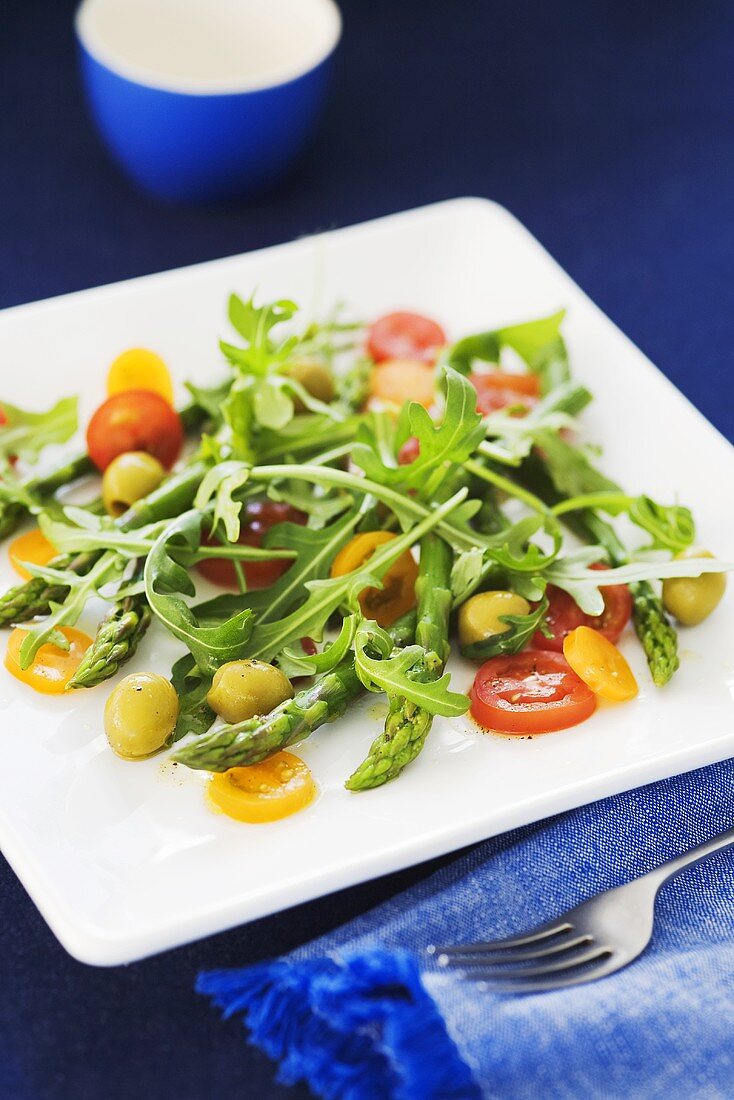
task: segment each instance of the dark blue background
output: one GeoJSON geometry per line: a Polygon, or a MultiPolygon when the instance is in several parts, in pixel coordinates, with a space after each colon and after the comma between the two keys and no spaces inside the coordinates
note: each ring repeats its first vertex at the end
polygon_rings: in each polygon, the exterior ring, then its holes
{"type": "MultiPolygon", "coordinates": [[[[4,0],[0,13],[0,305],[5,306],[261,246],[463,193],[489,196],[506,205],[530,228],[582,286],[725,434],[734,436],[732,283],[734,275],[734,8],[725,0],[594,1],[341,0],[346,22],[332,98],[317,141],[296,171],[269,196],[252,204],[200,209],[162,208],[134,192],[107,161],[90,129],[78,89],[71,26],[73,3],[62,0],[4,0]]],[[[0,860],[0,1100],[119,1100],[144,1097],[196,1100],[209,1094],[254,1098],[298,1095],[275,1087],[268,1063],[246,1047],[239,1024],[223,1024],[191,989],[197,969],[245,962],[285,951],[379,901],[430,871],[431,865],[369,884],[125,969],[95,970],[72,961],[57,944],[10,870],[0,860]]],[[[31,348],[28,363],[0,363],[0,374],[33,367],[31,348]]]]}

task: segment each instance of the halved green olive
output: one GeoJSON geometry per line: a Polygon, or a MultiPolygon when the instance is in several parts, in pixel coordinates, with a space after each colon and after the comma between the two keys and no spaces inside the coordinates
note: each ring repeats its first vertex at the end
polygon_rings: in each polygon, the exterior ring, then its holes
{"type": "Polygon", "coordinates": [[[495,590],[481,593],[471,597],[460,607],[458,623],[460,642],[463,647],[486,640],[491,637],[509,630],[510,625],[500,620],[500,616],[515,615],[527,615],[531,609],[528,601],[513,592],[502,590],[495,590]]]}
{"type": "MultiPolygon", "coordinates": [[[[665,608],[680,623],[687,626],[697,625],[704,620],[712,613],[723,597],[726,587],[726,579],[724,573],[707,573],[697,577],[668,578],[663,581],[662,593],[665,608]]],[[[714,558],[713,554],[701,548],[690,547],[676,555],[675,560],[685,560],[693,558],[714,558]]]]}
{"type": "Polygon", "coordinates": [[[117,755],[127,758],[139,758],[149,756],[164,745],[174,730],[179,712],[178,697],[171,683],[162,676],[152,673],[137,673],[125,677],[113,690],[107,700],[104,713],[104,727],[111,747],[117,755]]]}
{"type": "MultiPolygon", "coordinates": [[[[293,363],[288,369],[289,375],[302,385],[305,390],[313,397],[322,402],[327,403],[331,402],[335,395],[335,387],[333,375],[327,367],[320,363],[310,360],[301,360],[293,363]]],[[[301,413],[307,411],[303,402],[299,397],[294,397],[295,412],[301,413]]]]}
{"type": "Polygon", "coordinates": [[[103,476],[102,489],[103,501],[108,514],[117,517],[126,511],[129,506],[146,496],[161,484],[166,472],[157,458],[144,452],[132,451],[118,455],[107,467],[103,476]]]}
{"type": "Polygon", "coordinates": [[[236,723],[260,715],[265,715],[282,702],[293,697],[293,686],[281,670],[270,664],[255,660],[237,660],[222,665],[214,675],[212,686],[207,696],[208,705],[228,723],[236,723]]]}

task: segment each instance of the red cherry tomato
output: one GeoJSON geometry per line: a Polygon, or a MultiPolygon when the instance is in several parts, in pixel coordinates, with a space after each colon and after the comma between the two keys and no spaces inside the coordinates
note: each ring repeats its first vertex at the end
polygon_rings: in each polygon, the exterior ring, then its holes
{"type": "Polygon", "coordinates": [[[91,418],[87,431],[87,444],[90,455],[96,466],[103,471],[117,455],[133,451],[143,451],[156,457],[164,467],[170,468],[180,454],[184,433],[179,416],[159,394],[145,390],[129,390],[110,397],[100,406],[91,418]]]}
{"type": "Polygon", "coordinates": [[[371,357],[378,363],[387,359],[416,360],[431,364],[435,362],[439,351],[448,341],[442,328],[434,321],[418,314],[407,312],[395,312],[382,317],[373,323],[368,331],[367,348],[371,357]]]}
{"type": "Polygon", "coordinates": [[[572,670],[562,655],[550,652],[528,650],[514,655],[494,657],[480,667],[470,691],[471,714],[480,725],[488,729],[518,735],[551,732],[571,727],[589,718],[596,708],[596,696],[572,670]]]}
{"type": "MultiPolygon", "coordinates": [[[[580,626],[587,626],[601,634],[615,645],[632,615],[632,600],[628,585],[611,585],[601,589],[604,600],[604,610],[600,616],[590,616],[583,612],[569,594],[549,584],[546,594],[550,601],[544,624],[552,636],[546,637],[539,629],[533,636],[531,645],[538,649],[562,652],[564,640],[570,632],[580,626]]],[[[591,567],[600,570],[608,568],[604,563],[597,563],[591,567]]]]}
{"type": "Polygon", "coordinates": [[[527,411],[536,404],[540,394],[539,378],[533,374],[514,374],[497,370],[486,373],[469,375],[469,380],[477,391],[477,409],[483,416],[511,405],[523,405],[527,411]]]}
{"type": "MultiPolygon", "coordinates": [[[[305,525],[308,516],[287,504],[269,501],[248,502],[244,507],[239,544],[258,548],[262,547],[264,535],[272,527],[285,521],[305,525]]],[[[248,589],[259,589],[270,587],[287,569],[292,562],[284,559],[241,562],[248,589]]],[[[211,558],[202,560],[197,566],[200,573],[209,580],[224,587],[239,588],[235,567],[230,559],[211,558]]],[[[213,546],[222,544],[217,538],[204,538],[204,544],[213,546]]]]}

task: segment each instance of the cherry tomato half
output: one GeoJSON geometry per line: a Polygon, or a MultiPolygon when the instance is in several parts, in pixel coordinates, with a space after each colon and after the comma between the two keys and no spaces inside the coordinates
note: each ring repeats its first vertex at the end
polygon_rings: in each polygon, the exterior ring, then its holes
{"type": "MultiPolygon", "coordinates": [[[[383,628],[389,627],[399,618],[414,607],[416,602],[415,585],[418,575],[418,567],[410,551],[405,551],[389,568],[382,577],[383,585],[381,589],[370,587],[364,589],[359,596],[359,603],[365,617],[374,620],[383,628]]],[[[336,556],[332,564],[331,577],[342,576],[355,570],[367,562],[376,549],[395,538],[395,534],[385,531],[369,531],[354,536],[336,556]]]]}
{"type": "MultiPolygon", "coordinates": [[[[272,527],[279,523],[290,522],[305,525],[308,516],[285,503],[260,501],[246,503],[243,511],[239,544],[257,548],[262,547],[264,535],[272,527]]],[[[281,559],[255,561],[245,561],[241,563],[248,588],[259,589],[270,587],[289,567],[292,561],[281,559]]],[[[230,559],[207,558],[198,563],[197,568],[202,575],[215,584],[234,589],[239,588],[234,563],[230,559]]],[[[214,538],[204,538],[205,545],[214,546],[222,545],[221,540],[214,538]]]]}
{"type": "Polygon", "coordinates": [[[17,573],[24,579],[29,579],[32,575],[25,567],[23,563],[45,566],[58,554],[57,550],[42,533],[37,527],[13,539],[8,549],[11,564],[17,573]]]}
{"type": "Polygon", "coordinates": [[[120,353],[111,365],[107,377],[107,391],[109,396],[133,390],[149,390],[157,393],[169,403],[173,404],[173,387],[169,371],[163,359],[152,350],[141,348],[133,348],[120,353]]]}
{"type": "Polygon", "coordinates": [[[170,468],[180,454],[184,433],[179,416],[159,394],[145,390],[128,390],[108,398],[92,416],[87,431],[87,444],[90,455],[96,466],[103,472],[117,455],[132,451],[143,451],[156,457],[164,467],[170,468]]]}
{"type": "Polygon", "coordinates": [[[596,696],[572,670],[562,655],[549,652],[528,650],[514,655],[494,657],[480,667],[470,691],[472,717],[484,728],[517,735],[551,732],[571,727],[589,718],[596,708],[596,696]]]}
{"type": "Polygon", "coordinates": [[[428,408],[435,402],[435,379],[434,368],[416,360],[392,359],[380,363],[373,369],[370,381],[370,386],[373,396],[383,402],[401,407],[405,402],[414,401],[428,408]]]}
{"type": "Polygon", "coordinates": [[[368,330],[367,348],[370,355],[377,363],[390,359],[411,359],[430,364],[435,363],[439,351],[448,341],[442,328],[434,321],[421,315],[409,312],[394,312],[378,319],[368,330]]]}
{"type": "Polygon", "coordinates": [[[62,694],[81,663],[86,651],[92,643],[92,639],[84,633],[74,628],[62,627],[61,632],[69,643],[69,650],[64,650],[50,643],[42,644],[29,668],[22,669],[20,663],[20,649],[28,631],[22,628],[15,628],[10,634],[4,663],[8,671],[19,680],[43,694],[62,694]]]}
{"type": "Polygon", "coordinates": [[[616,646],[597,631],[582,625],[568,634],[564,640],[563,649],[564,656],[573,670],[597,696],[611,702],[626,701],[638,695],[638,686],[633,673],[624,656],[616,646]]]}
{"type": "Polygon", "coordinates": [[[250,823],[265,823],[281,819],[305,808],[315,797],[316,787],[308,767],[300,758],[283,750],[259,763],[244,767],[235,767],[224,772],[215,774],[210,781],[208,789],[209,799],[216,809],[237,820],[250,823]]]}
{"type": "MultiPolygon", "coordinates": [[[[600,616],[590,616],[582,611],[571,596],[563,590],[549,584],[546,594],[549,600],[549,607],[544,623],[551,636],[547,638],[539,629],[533,636],[531,645],[538,649],[562,652],[565,637],[573,630],[582,625],[597,631],[612,643],[617,643],[630,618],[632,609],[632,600],[628,585],[611,585],[603,588],[604,610],[600,616]]],[[[601,570],[609,568],[602,563],[597,563],[592,568],[601,570]]]]}
{"type": "Polygon", "coordinates": [[[497,370],[485,373],[473,373],[468,376],[477,393],[477,410],[484,416],[508,406],[517,405],[524,406],[527,411],[536,404],[540,394],[539,378],[533,374],[515,374],[497,370]]]}

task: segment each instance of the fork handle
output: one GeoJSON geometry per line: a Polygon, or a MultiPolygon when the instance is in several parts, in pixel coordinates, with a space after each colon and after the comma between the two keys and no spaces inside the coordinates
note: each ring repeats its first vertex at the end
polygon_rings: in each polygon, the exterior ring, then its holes
{"type": "Polygon", "coordinates": [[[658,889],[665,882],[679,872],[702,861],[711,855],[734,845],[734,829],[730,829],[664,863],[644,877],[657,882],[658,889]]]}

